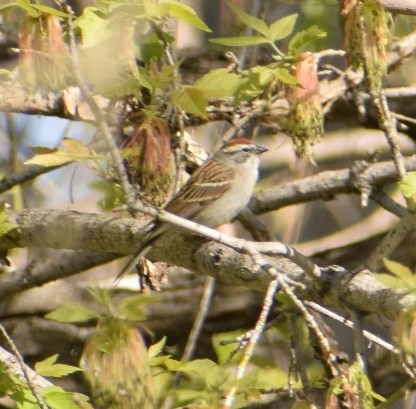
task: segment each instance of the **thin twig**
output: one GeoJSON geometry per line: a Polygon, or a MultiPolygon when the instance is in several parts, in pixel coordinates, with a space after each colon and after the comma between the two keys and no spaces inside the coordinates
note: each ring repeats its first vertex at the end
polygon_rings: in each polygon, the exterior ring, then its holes
{"type": "MultiPolygon", "coordinates": [[[[336,321],[341,323],[350,328],[353,328],[354,324],[353,321],[347,319],[347,318],[335,313],[332,311],[314,302],[308,301],[304,301],[305,304],[314,310],[336,321]]],[[[397,355],[401,355],[401,351],[391,344],[377,336],[366,330],[363,330],[362,333],[364,337],[375,344],[376,344],[390,352],[391,352],[397,355]]]]}
{"type": "MultiPolygon", "coordinates": [[[[257,0],[253,1],[251,6],[250,15],[255,17],[259,17],[263,9],[263,13],[264,11],[264,4],[265,4],[264,0],[257,0]]],[[[246,47],[242,47],[238,62],[238,65],[240,69],[245,69],[246,62],[248,57],[249,48],[252,49],[252,47],[244,46],[246,47]]],[[[246,36],[250,36],[252,35],[254,31],[252,27],[248,26],[247,25],[244,35],[246,36]]]]}
{"type": "Polygon", "coordinates": [[[9,190],[15,186],[22,184],[35,178],[41,175],[52,171],[59,168],[66,166],[71,163],[67,163],[58,166],[46,167],[38,165],[32,165],[25,167],[22,171],[12,174],[8,175],[0,180],[0,193],[3,193],[9,190]]]}
{"type": "Polygon", "coordinates": [[[9,347],[13,353],[19,364],[23,375],[26,382],[29,388],[37,402],[39,406],[43,409],[49,409],[45,402],[37,386],[33,383],[27,367],[24,362],[23,358],[5,329],[1,324],[0,326],[0,332],[3,337],[6,341],[9,347]]]}
{"type": "Polygon", "coordinates": [[[409,213],[405,216],[404,216],[394,228],[390,230],[377,247],[370,255],[366,261],[365,265],[372,271],[377,271],[383,267],[383,259],[387,258],[415,228],[416,224],[416,213],[409,213]]]}
{"type": "Polygon", "coordinates": [[[402,206],[394,200],[383,191],[381,189],[376,191],[372,191],[370,198],[384,209],[400,218],[404,217],[408,214],[408,210],[402,206]]]}
{"type": "Polygon", "coordinates": [[[378,113],[379,122],[379,126],[383,131],[390,148],[393,160],[395,164],[397,172],[401,181],[406,177],[406,171],[403,158],[399,146],[397,142],[397,131],[396,120],[392,115],[388,106],[386,98],[383,92],[379,94],[374,92],[370,92],[374,106],[375,106],[378,113]]]}
{"type": "Polygon", "coordinates": [[[337,362],[336,358],[332,351],[328,340],[325,335],[321,330],[318,325],[316,321],[307,309],[303,301],[298,298],[290,287],[286,282],[285,277],[278,273],[277,277],[280,285],[282,289],[300,311],[304,318],[308,327],[315,335],[329,367],[331,370],[333,376],[338,376],[340,373],[337,362]]]}
{"type": "MultiPolygon", "coordinates": [[[[405,371],[414,382],[416,379],[416,374],[414,368],[414,359],[408,355],[403,356],[403,352],[392,344],[386,341],[372,333],[366,330],[362,330],[361,332],[364,337],[368,340],[386,350],[398,356],[403,367],[405,371]]],[[[337,314],[330,310],[314,302],[308,301],[304,301],[306,305],[318,312],[350,328],[354,327],[353,321],[347,319],[347,318],[337,314]]]]}
{"type": "Polygon", "coordinates": [[[415,125],[416,125],[416,119],[403,115],[398,113],[392,112],[392,116],[398,121],[405,122],[415,125]]]}
{"type": "Polygon", "coordinates": [[[194,351],[202,329],[204,323],[209,312],[210,305],[211,305],[215,287],[215,278],[211,277],[207,277],[205,283],[202,296],[198,310],[198,312],[196,316],[183,353],[180,361],[186,362],[190,360],[193,355],[194,351]]]}
{"type": "MultiPolygon", "coordinates": [[[[263,304],[262,310],[251,335],[250,339],[244,352],[243,357],[237,368],[235,377],[237,380],[243,377],[254,352],[255,347],[259,340],[265,326],[267,317],[273,304],[274,297],[279,287],[278,279],[274,278],[269,284],[267,292],[263,304]]],[[[233,386],[227,393],[224,402],[223,408],[226,409],[232,408],[237,390],[237,386],[233,386]]]]}
{"type": "Polygon", "coordinates": [[[96,123],[106,143],[115,169],[124,195],[128,210],[131,212],[136,198],[134,190],[129,182],[125,167],[124,167],[122,158],[109,127],[106,121],[104,113],[94,98],[83,77],[80,64],[78,52],[74,35],[74,29],[72,19],[74,14],[71,7],[68,4],[64,3],[64,8],[70,16],[67,20],[68,26],[69,48],[71,57],[70,62],[72,67],[73,75],[78,87],[80,88],[88,105],[96,120],[96,123]]]}
{"type": "Polygon", "coordinates": [[[366,354],[366,349],[363,335],[362,318],[355,311],[351,311],[353,318],[353,324],[352,328],[354,336],[353,337],[353,341],[354,349],[356,360],[359,365],[364,372],[367,372],[368,360],[366,354]]]}
{"type": "MultiPolygon", "coordinates": [[[[279,288],[283,290],[295,304],[299,308],[309,327],[315,334],[321,347],[324,352],[333,373],[338,374],[339,372],[336,366],[336,359],[331,350],[328,342],[318,325],[301,301],[294,293],[287,283],[286,279],[276,269],[269,265],[265,259],[263,259],[259,252],[251,246],[246,246],[244,250],[252,257],[254,262],[262,269],[268,272],[273,279],[269,284],[264,300],[262,310],[256,323],[246,347],[242,358],[236,370],[235,379],[241,379],[244,375],[251,358],[253,356],[254,350],[266,325],[266,321],[273,304],[274,297],[279,288]]],[[[233,404],[237,390],[237,386],[233,386],[227,393],[224,402],[223,409],[231,408],[233,404]]],[[[315,269],[307,265],[306,266],[313,277],[315,269]]],[[[258,243],[262,245],[265,243],[258,243]]]]}
{"type": "MultiPolygon", "coordinates": [[[[211,277],[206,277],[205,283],[202,296],[196,317],[195,317],[191,331],[189,335],[181,358],[181,362],[187,362],[192,358],[195,348],[208,314],[215,288],[215,278],[211,277]]],[[[167,395],[160,409],[168,409],[172,407],[173,399],[173,395],[167,395]]],[[[176,389],[179,383],[181,377],[181,373],[177,372],[174,377],[170,391],[176,389]]]]}
{"type": "Polygon", "coordinates": [[[290,338],[291,347],[293,350],[293,356],[292,358],[293,362],[292,366],[298,375],[302,383],[303,389],[307,391],[311,390],[311,385],[308,378],[305,365],[304,358],[303,360],[304,351],[299,344],[300,337],[299,330],[297,324],[298,316],[292,313],[289,319],[290,333],[291,331],[290,338]]]}

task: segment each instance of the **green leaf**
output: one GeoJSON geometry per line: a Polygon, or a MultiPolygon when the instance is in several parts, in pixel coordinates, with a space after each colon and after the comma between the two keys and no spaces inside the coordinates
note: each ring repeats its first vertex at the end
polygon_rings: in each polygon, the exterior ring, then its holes
{"type": "MultiPolygon", "coordinates": [[[[0,68],[0,75],[11,75],[12,73],[12,71],[0,68]]],[[[1,13],[1,8],[0,10],[0,15],[1,13]]]]}
{"type": "Polygon", "coordinates": [[[385,286],[391,289],[402,290],[404,289],[404,285],[403,281],[396,277],[390,274],[380,273],[374,273],[374,277],[381,283],[385,286]]]}
{"type": "Polygon", "coordinates": [[[219,365],[215,365],[212,369],[205,373],[204,381],[205,381],[208,390],[214,390],[218,389],[223,385],[224,385],[228,378],[229,378],[229,374],[227,372],[226,368],[219,365]]]}
{"type": "Polygon", "coordinates": [[[175,73],[177,69],[177,65],[169,65],[164,67],[160,70],[151,70],[149,71],[151,79],[152,84],[154,88],[158,88],[162,90],[165,90],[173,85],[175,80],[175,73]]]}
{"type": "Polygon", "coordinates": [[[46,402],[48,406],[52,409],[93,409],[89,402],[89,398],[85,395],[78,393],[68,392],[61,388],[56,386],[50,386],[42,389],[42,395],[46,402]]]}
{"type": "MultiPolygon", "coordinates": [[[[140,40],[140,47],[136,47],[136,55],[138,59],[144,62],[149,62],[153,59],[162,57],[165,55],[165,51],[161,39],[158,34],[153,31],[151,31],[140,40]]],[[[161,35],[164,43],[169,44],[173,42],[174,38],[167,33],[164,32],[159,35],[161,35]]],[[[142,68],[145,70],[143,67],[138,67],[138,69],[142,68]]]]}
{"type": "Polygon", "coordinates": [[[182,362],[171,359],[166,362],[167,369],[174,371],[178,371],[192,375],[196,375],[205,378],[214,368],[218,366],[216,363],[208,359],[198,359],[188,362],[182,362]]]}
{"type": "Polygon", "coordinates": [[[406,176],[403,181],[399,182],[399,186],[402,192],[402,193],[405,197],[410,199],[416,195],[416,172],[409,172],[406,176]]]}
{"type": "Polygon", "coordinates": [[[288,49],[291,54],[295,55],[302,51],[305,51],[305,48],[311,43],[315,41],[326,37],[327,33],[320,28],[318,26],[314,25],[303,31],[297,32],[291,39],[288,46],[288,49]]]}
{"type": "Polygon", "coordinates": [[[203,91],[197,88],[189,86],[182,87],[183,88],[172,93],[171,98],[171,102],[183,110],[189,113],[201,116],[206,116],[206,111],[207,103],[203,91]]]}
{"type": "Polygon", "coordinates": [[[158,4],[158,10],[165,13],[170,14],[174,16],[180,20],[193,26],[201,30],[208,32],[213,32],[197,15],[193,8],[185,4],[172,0],[162,0],[162,2],[158,4]]]}
{"type": "Polygon", "coordinates": [[[81,31],[82,43],[84,47],[92,47],[105,41],[109,39],[113,36],[114,32],[110,26],[109,20],[101,17],[97,14],[99,12],[98,9],[91,7],[86,7],[81,16],[77,20],[77,25],[81,31]]]}
{"type": "Polygon", "coordinates": [[[384,263],[386,267],[392,274],[375,274],[376,279],[386,286],[393,289],[412,291],[416,291],[416,277],[409,268],[399,263],[390,260],[384,259],[384,263]]]}
{"type": "Polygon", "coordinates": [[[11,375],[6,371],[3,363],[0,363],[0,397],[3,397],[8,393],[13,390],[14,386],[15,386],[15,382],[11,375]]]}
{"type": "Polygon", "coordinates": [[[37,155],[24,162],[25,165],[38,165],[48,167],[58,166],[75,161],[98,159],[89,148],[84,145],[78,140],[66,138],[61,142],[62,149],[49,148],[45,147],[32,147],[29,149],[37,155]]]}
{"type": "Polygon", "coordinates": [[[82,322],[87,321],[93,318],[97,318],[98,314],[94,311],[85,307],[80,304],[70,302],[64,304],[56,310],[49,313],[45,315],[45,318],[56,321],[65,323],[82,322]]]}
{"type": "Polygon", "coordinates": [[[117,305],[117,310],[121,317],[130,320],[134,321],[138,321],[145,320],[146,316],[143,305],[145,302],[143,296],[139,295],[133,295],[135,296],[124,297],[117,305]]]}
{"type": "MultiPolygon", "coordinates": [[[[194,389],[182,388],[174,392],[176,407],[180,408],[185,407],[196,407],[192,405],[188,406],[193,403],[198,403],[202,402],[202,407],[211,407],[207,406],[207,402],[214,400],[219,400],[220,396],[217,396],[216,391],[211,391],[194,389]]],[[[198,405],[195,406],[198,407],[198,405]]]]}
{"type": "Polygon", "coordinates": [[[89,148],[84,145],[81,141],[74,139],[66,138],[61,143],[62,147],[66,153],[76,156],[81,157],[91,157],[91,152],[89,148]]]}
{"type": "Polygon", "coordinates": [[[59,17],[65,18],[69,18],[71,16],[70,15],[54,8],[52,8],[52,7],[40,4],[31,4],[32,8],[41,12],[48,15],[53,15],[59,17]]]}
{"type": "Polygon", "coordinates": [[[274,22],[270,27],[270,36],[273,41],[277,41],[282,39],[288,36],[292,33],[297,20],[298,16],[297,14],[293,14],[282,18],[274,22]]]}
{"type": "Polygon", "coordinates": [[[288,69],[284,68],[276,68],[274,72],[274,74],[275,78],[286,84],[294,86],[298,84],[296,77],[291,74],[290,73],[288,69]]]}
{"type": "Polygon", "coordinates": [[[24,162],[25,165],[38,165],[46,167],[51,167],[58,166],[72,162],[74,159],[66,155],[62,155],[57,149],[50,149],[43,147],[31,147],[30,150],[35,153],[40,153],[29,159],[24,162]],[[52,153],[46,153],[50,151],[52,153]]]}
{"type": "Polygon", "coordinates": [[[127,15],[133,17],[137,20],[145,20],[149,19],[149,16],[154,16],[154,13],[146,13],[145,8],[143,4],[128,2],[130,3],[121,3],[109,2],[109,12],[112,16],[117,15],[127,15]]]}
{"type": "Polygon", "coordinates": [[[247,13],[242,9],[227,1],[228,6],[232,9],[243,22],[254,30],[266,37],[270,37],[269,29],[264,21],[247,13]]]}
{"type": "MultiPolygon", "coordinates": [[[[287,385],[287,381],[288,373],[282,369],[276,368],[264,367],[266,368],[257,368],[255,372],[255,379],[252,385],[259,389],[283,388],[287,385]]],[[[298,381],[294,383],[293,388],[301,387],[301,386],[298,381]]],[[[250,379],[250,377],[247,378],[250,379]]]]}
{"type": "Polygon", "coordinates": [[[64,157],[58,155],[50,154],[51,155],[46,154],[39,157],[35,157],[24,162],[25,165],[38,165],[46,167],[51,167],[58,166],[72,162],[73,160],[72,158],[64,157]]]}
{"type": "Polygon", "coordinates": [[[369,378],[364,372],[362,368],[359,363],[354,363],[350,368],[350,372],[352,376],[352,383],[357,384],[360,389],[360,394],[361,406],[365,408],[374,408],[374,406],[371,398],[375,398],[384,403],[386,400],[384,397],[374,392],[373,391],[371,383],[369,378]]]}
{"type": "Polygon", "coordinates": [[[39,409],[39,406],[35,398],[31,392],[28,388],[20,388],[15,392],[13,393],[12,398],[15,402],[18,409],[39,409]]]}
{"type": "Polygon", "coordinates": [[[94,92],[98,94],[102,95],[108,98],[121,98],[127,95],[136,95],[140,85],[138,78],[127,76],[121,76],[115,77],[112,81],[110,80],[97,83],[94,88],[94,92]]]}
{"type": "Polygon", "coordinates": [[[141,86],[150,90],[152,90],[154,87],[151,77],[148,71],[148,70],[143,67],[138,67],[138,76],[139,82],[141,86]]]}
{"type": "Polygon", "coordinates": [[[387,259],[384,259],[383,261],[387,269],[392,272],[395,276],[401,278],[402,280],[406,280],[410,279],[415,278],[415,276],[409,268],[397,262],[392,261],[387,259]]]}
{"type": "Polygon", "coordinates": [[[269,41],[267,38],[260,36],[243,36],[239,37],[226,37],[222,38],[212,39],[209,40],[210,42],[227,46],[235,46],[237,47],[255,45],[269,43],[269,41]]]}
{"type": "Polygon", "coordinates": [[[271,82],[275,80],[275,74],[276,68],[272,68],[271,66],[256,66],[249,70],[242,72],[245,76],[245,80],[237,90],[235,96],[235,102],[237,105],[240,101],[254,98],[261,94],[271,82]]]}
{"type": "Polygon", "coordinates": [[[238,363],[242,357],[243,351],[237,351],[238,346],[238,342],[227,342],[231,340],[235,340],[245,332],[242,331],[234,331],[230,332],[213,334],[212,339],[212,343],[220,365],[222,365],[228,362],[234,363],[238,363]]]}
{"type": "Polygon", "coordinates": [[[123,205],[124,203],[124,195],[120,185],[113,181],[105,180],[96,180],[90,184],[90,186],[103,194],[103,198],[98,201],[98,205],[104,210],[110,210],[123,205]]]}
{"type": "Polygon", "coordinates": [[[195,87],[201,89],[205,95],[216,98],[229,97],[233,96],[238,86],[240,86],[242,81],[243,81],[240,76],[234,73],[230,73],[228,69],[223,68],[212,70],[208,73],[196,81],[194,84],[195,87]]]}
{"type": "Polygon", "coordinates": [[[33,6],[30,2],[29,0],[16,0],[16,2],[17,6],[18,6],[27,12],[29,16],[35,18],[39,17],[39,12],[33,8],[33,6]]]}
{"type": "Polygon", "coordinates": [[[6,206],[6,202],[0,202],[0,237],[4,236],[5,235],[11,231],[17,229],[18,225],[10,221],[10,218],[7,212],[6,206]]]}
{"type": "Polygon", "coordinates": [[[155,357],[159,355],[162,351],[165,345],[167,337],[165,335],[160,341],[155,344],[153,344],[149,347],[148,352],[148,358],[150,359],[155,357]]]}
{"type": "Polygon", "coordinates": [[[82,370],[77,367],[64,364],[59,364],[55,363],[59,354],[56,354],[50,357],[49,357],[42,361],[35,363],[35,369],[41,376],[54,377],[61,377],[82,370]]]}
{"type": "Polygon", "coordinates": [[[110,310],[112,307],[112,300],[111,295],[109,289],[102,287],[91,287],[87,289],[89,293],[97,302],[101,306],[105,308],[103,309],[110,310]]]}

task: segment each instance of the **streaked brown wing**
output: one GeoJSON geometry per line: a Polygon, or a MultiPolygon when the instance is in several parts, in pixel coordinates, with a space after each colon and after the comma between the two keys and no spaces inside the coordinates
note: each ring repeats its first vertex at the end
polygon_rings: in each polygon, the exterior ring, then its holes
{"type": "Polygon", "coordinates": [[[204,203],[214,200],[223,195],[229,189],[234,176],[234,170],[229,168],[224,169],[223,165],[212,159],[196,171],[182,188],[171,200],[164,209],[172,213],[189,218],[193,217],[204,203]],[[198,180],[206,180],[210,182],[198,182],[198,180]]]}

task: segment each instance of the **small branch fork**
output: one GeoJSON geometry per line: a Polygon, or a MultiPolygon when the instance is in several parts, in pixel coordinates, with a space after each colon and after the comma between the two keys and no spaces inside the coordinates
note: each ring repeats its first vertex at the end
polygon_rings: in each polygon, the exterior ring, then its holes
{"type": "MultiPolygon", "coordinates": [[[[304,318],[307,325],[316,337],[324,359],[330,369],[332,377],[339,377],[344,373],[339,366],[336,357],[332,351],[329,341],[313,316],[308,310],[309,307],[320,313],[340,322],[353,329],[355,334],[354,338],[356,353],[358,357],[358,361],[364,370],[366,369],[365,346],[363,341],[363,337],[375,343],[398,356],[405,370],[414,381],[416,378],[415,372],[402,355],[399,349],[371,333],[363,329],[361,319],[357,316],[353,322],[338,315],[314,302],[304,301],[297,297],[285,276],[267,263],[258,252],[251,248],[250,254],[257,265],[274,277],[270,283],[265,296],[262,309],[255,326],[241,341],[240,345],[246,347],[243,356],[236,370],[235,379],[242,379],[247,370],[248,364],[253,356],[255,347],[259,341],[262,334],[266,330],[267,318],[271,310],[276,293],[281,290],[288,296],[298,309],[304,318]]],[[[232,409],[238,387],[233,386],[227,393],[224,400],[223,409],[232,409]]]]}
{"type": "MultiPolygon", "coordinates": [[[[315,320],[303,303],[296,295],[283,274],[280,273],[267,262],[254,247],[250,248],[246,247],[245,249],[250,255],[257,266],[265,271],[273,277],[268,287],[263,303],[262,310],[254,328],[250,333],[250,337],[244,351],[243,357],[236,370],[236,379],[241,379],[244,375],[247,369],[248,364],[253,356],[255,347],[259,341],[261,336],[265,329],[267,318],[271,310],[276,293],[281,290],[287,295],[300,311],[304,318],[309,328],[313,331],[317,338],[320,346],[331,369],[333,376],[338,376],[341,371],[337,368],[336,357],[332,352],[328,341],[315,320]]],[[[224,402],[223,408],[228,409],[232,408],[237,390],[237,386],[233,386],[226,395],[224,402]]],[[[310,261],[306,264],[302,263],[306,272],[315,277],[319,269],[314,267],[310,261]]],[[[288,251],[292,261],[302,259],[295,251],[288,251]]]]}

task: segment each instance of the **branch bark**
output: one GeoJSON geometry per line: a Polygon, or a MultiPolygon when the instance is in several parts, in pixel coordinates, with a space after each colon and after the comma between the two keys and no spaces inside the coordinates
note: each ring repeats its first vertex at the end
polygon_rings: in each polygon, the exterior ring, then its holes
{"type": "MultiPolygon", "coordinates": [[[[317,200],[329,200],[340,194],[354,193],[361,194],[363,186],[371,190],[399,181],[394,165],[390,160],[373,164],[366,164],[362,162],[364,165],[362,170],[357,170],[351,168],[322,172],[316,175],[280,185],[259,192],[253,196],[249,206],[251,211],[256,214],[261,214],[287,206],[317,200]]],[[[416,170],[416,155],[404,159],[404,163],[407,171],[412,171],[416,170]]]]}
{"type": "MultiPolygon", "coordinates": [[[[0,248],[26,247],[82,249],[89,251],[108,253],[117,253],[121,255],[134,253],[141,244],[140,232],[145,224],[132,218],[119,218],[105,215],[85,214],[69,211],[47,210],[34,210],[11,211],[11,215],[19,227],[0,239],[0,248]]],[[[312,278],[290,261],[281,257],[266,257],[271,266],[284,274],[295,283],[300,283],[296,290],[298,296],[329,306],[358,311],[362,313],[374,313],[389,319],[394,319],[405,308],[415,302],[415,297],[394,291],[382,285],[367,270],[356,274],[338,267],[323,269],[320,278],[312,278]]],[[[174,232],[160,238],[148,256],[152,260],[161,261],[214,277],[223,282],[242,285],[260,291],[265,291],[272,277],[262,270],[258,271],[258,267],[250,256],[238,252],[226,246],[184,233],[174,232]]],[[[0,276],[0,288],[7,292],[7,282],[0,276]]]]}

